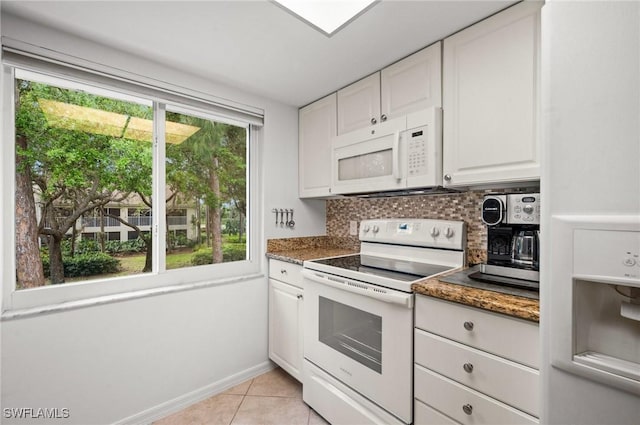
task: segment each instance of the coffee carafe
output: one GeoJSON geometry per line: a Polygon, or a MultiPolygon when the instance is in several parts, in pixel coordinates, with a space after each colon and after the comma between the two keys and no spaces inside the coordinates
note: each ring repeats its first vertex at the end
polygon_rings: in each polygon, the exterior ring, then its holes
{"type": "Polygon", "coordinates": [[[511,260],[514,264],[537,269],[538,265],[539,235],[539,230],[522,230],[522,229],[514,232],[512,239],[511,252],[511,260]]]}

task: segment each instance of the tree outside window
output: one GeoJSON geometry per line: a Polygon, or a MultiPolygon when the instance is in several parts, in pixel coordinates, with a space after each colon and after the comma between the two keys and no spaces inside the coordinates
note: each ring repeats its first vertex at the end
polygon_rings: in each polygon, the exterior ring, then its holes
{"type": "MultiPolygon", "coordinates": [[[[17,290],[80,280],[89,280],[151,272],[153,254],[152,221],[154,210],[153,190],[160,182],[153,182],[154,128],[153,121],[154,111],[150,101],[100,90],[69,88],[62,82],[58,85],[32,78],[15,79],[16,184],[16,266],[17,290]]],[[[167,241],[166,268],[171,269],[246,259],[247,157],[247,129],[190,114],[171,112],[170,106],[166,116],[163,150],[166,158],[165,193],[164,199],[166,215],[160,218],[167,241]]]]}

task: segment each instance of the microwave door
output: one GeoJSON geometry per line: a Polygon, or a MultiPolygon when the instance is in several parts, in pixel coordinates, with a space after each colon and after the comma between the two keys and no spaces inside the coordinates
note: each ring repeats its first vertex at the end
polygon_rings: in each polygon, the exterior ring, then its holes
{"type": "Polygon", "coordinates": [[[406,179],[403,174],[403,168],[401,152],[401,131],[396,128],[390,128],[386,131],[380,127],[373,136],[370,130],[366,130],[366,139],[361,138],[362,132],[358,131],[336,138],[334,143],[332,171],[333,183],[332,193],[337,194],[374,192],[406,188],[406,179]]]}

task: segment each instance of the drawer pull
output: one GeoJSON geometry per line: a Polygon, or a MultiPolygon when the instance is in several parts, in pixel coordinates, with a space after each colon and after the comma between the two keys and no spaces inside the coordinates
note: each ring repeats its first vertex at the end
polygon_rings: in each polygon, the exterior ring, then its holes
{"type": "Polygon", "coordinates": [[[281,269],[280,272],[281,274],[285,274],[285,275],[287,274],[287,270],[285,269],[281,269]]]}
{"type": "Polygon", "coordinates": [[[473,366],[471,363],[465,363],[463,366],[464,371],[468,373],[472,373],[474,367],[473,366]]]}
{"type": "Polygon", "coordinates": [[[474,327],[474,323],[470,321],[465,321],[463,325],[464,327],[467,331],[472,331],[474,327]]]}
{"type": "Polygon", "coordinates": [[[470,415],[472,414],[473,406],[469,404],[466,404],[462,406],[462,409],[465,414],[470,415]]]}
{"type": "Polygon", "coordinates": [[[301,300],[302,298],[303,300],[303,295],[302,294],[298,294],[297,297],[297,299],[301,300]]]}

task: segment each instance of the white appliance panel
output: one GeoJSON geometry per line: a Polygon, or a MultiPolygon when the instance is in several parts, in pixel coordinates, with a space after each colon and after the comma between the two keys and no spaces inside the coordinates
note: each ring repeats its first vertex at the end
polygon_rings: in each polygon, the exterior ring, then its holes
{"type": "MultiPolygon", "coordinates": [[[[595,256],[601,242],[587,233],[577,236],[579,257],[575,271],[573,254],[563,249],[574,242],[574,233],[558,227],[555,219],[561,216],[619,216],[640,217],[640,77],[640,2],[568,2],[548,0],[542,10],[542,77],[543,163],[540,195],[546,200],[542,206],[541,235],[541,307],[542,363],[541,368],[543,409],[539,422],[547,424],[637,424],[640,417],[640,397],[630,388],[621,388],[620,366],[616,375],[592,368],[599,358],[592,359],[592,366],[569,360],[564,367],[554,363],[572,357],[572,352],[589,346],[604,349],[595,343],[600,337],[598,327],[603,325],[592,304],[598,298],[585,293],[582,306],[595,314],[584,316],[593,326],[583,325],[568,342],[564,338],[573,332],[573,310],[569,303],[562,304],[562,300],[573,300],[574,288],[611,294],[612,289],[602,286],[618,279],[636,279],[631,276],[620,276],[617,268],[632,270],[622,263],[628,260],[616,252],[623,244],[600,257],[595,256]],[[608,278],[594,277],[597,273],[606,274],[608,278]],[[587,239],[591,245],[583,246],[587,239]]],[[[610,354],[619,358],[633,341],[623,338],[624,342],[608,343],[610,354]]],[[[615,320],[627,324],[611,333],[623,333],[633,320],[621,318],[620,309],[615,320]]],[[[601,307],[605,309],[611,301],[608,294],[601,307]]]]}

